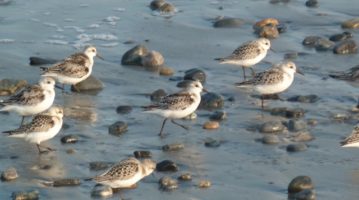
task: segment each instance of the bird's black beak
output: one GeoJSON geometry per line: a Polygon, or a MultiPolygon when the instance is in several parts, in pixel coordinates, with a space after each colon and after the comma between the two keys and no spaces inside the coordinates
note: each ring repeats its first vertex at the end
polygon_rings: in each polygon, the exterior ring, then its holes
{"type": "Polygon", "coordinates": [[[105,59],[98,54],[96,54],[96,57],[102,60],[103,60],[105,59]]]}
{"type": "Polygon", "coordinates": [[[304,75],[304,73],[297,68],[296,71],[296,73],[301,74],[303,77],[304,75]]]}
{"type": "Polygon", "coordinates": [[[208,92],[208,90],[204,88],[202,88],[203,93],[204,92],[208,92]]]}

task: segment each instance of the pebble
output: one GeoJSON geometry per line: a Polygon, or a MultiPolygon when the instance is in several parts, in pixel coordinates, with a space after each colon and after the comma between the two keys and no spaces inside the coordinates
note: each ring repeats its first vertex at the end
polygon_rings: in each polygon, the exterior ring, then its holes
{"type": "Polygon", "coordinates": [[[213,148],[219,147],[221,144],[222,143],[218,140],[211,138],[207,138],[204,143],[206,147],[213,148]]]}
{"type": "Polygon", "coordinates": [[[71,91],[77,92],[90,91],[99,91],[103,89],[104,87],[104,86],[103,82],[96,78],[92,75],[91,75],[86,79],[76,84],[71,86],[71,91]]]}
{"type": "Polygon", "coordinates": [[[307,0],[305,3],[306,6],[312,8],[318,7],[318,1],[316,0],[307,0]]]}
{"type": "Polygon", "coordinates": [[[160,8],[165,2],[165,0],[154,0],[150,3],[150,7],[152,10],[156,10],[160,8]]]}
{"type": "Polygon", "coordinates": [[[39,57],[30,57],[29,60],[30,60],[29,64],[33,66],[41,65],[45,65],[56,64],[54,63],[58,62],[58,60],[52,59],[43,58],[39,57]]]}
{"type": "Polygon", "coordinates": [[[267,134],[266,136],[265,134],[261,140],[263,144],[272,145],[278,144],[280,141],[278,136],[276,135],[271,134],[267,134]]]}
{"type": "Polygon", "coordinates": [[[135,158],[150,158],[152,157],[152,153],[150,151],[146,151],[142,150],[143,151],[134,151],[134,154],[135,158]]]}
{"type": "Polygon", "coordinates": [[[298,143],[294,144],[289,144],[286,148],[287,152],[299,152],[307,150],[307,145],[303,143],[298,143]]]}
{"type": "Polygon", "coordinates": [[[12,198],[12,200],[38,200],[39,198],[39,191],[37,190],[31,190],[33,191],[24,192],[26,191],[13,192],[11,196],[12,198]]]}
{"type": "Polygon", "coordinates": [[[203,95],[202,96],[201,102],[199,107],[203,109],[210,110],[219,109],[223,108],[224,104],[224,100],[223,96],[220,95],[216,93],[210,92],[207,93],[203,95]]]}
{"type": "Polygon", "coordinates": [[[283,23],[279,23],[276,27],[278,31],[280,34],[286,32],[287,30],[287,26],[283,23]]]}
{"type": "Polygon", "coordinates": [[[151,101],[155,102],[159,102],[162,98],[163,97],[167,95],[167,94],[163,89],[159,89],[155,91],[150,95],[150,97],[151,101]]]}
{"type": "Polygon", "coordinates": [[[167,2],[166,2],[160,6],[157,10],[161,13],[170,14],[172,14],[176,12],[176,10],[175,6],[174,6],[171,4],[167,2]]]}
{"type": "Polygon", "coordinates": [[[355,29],[359,28],[359,17],[355,18],[354,18],[343,22],[341,25],[342,28],[351,29],[355,29]]]}
{"type": "Polygon", "coordinates": [[[113,195],[113,191],[111,187],[106,185],[98,184],[96,184],[92,190],[91,192],[91,196],[94,197],[111,197],[113,195]]]}
{"type": "Polygon", "coordinates": [[[314,186],[312,181],[310,177],[308,176],[297,176],[289,183],[288,188],[288,194],[291,194],[301,192],[303,190],[309,189],[310,190],[314,189],[314,186]]]}
{"type": "Polygon", "coordinates": [[[189,115],[183,118],[183,119],[192,120],[196,119],[197,118],[197,114],[194,112],[189,115]]]}
{"type": "Polygon", "coordinates": [[[164,58],[161,53],[160,53],[156,51],[151,51],[147,53],[147,54],[142,57],[141,62],[142,66],[144,66],[147,70],[154,71],[158,71],[160,68],[164,63],[164,58]]]}
{"type": "Polygon", "coordinates": [[[193,68],[185,71],[184,80],[197,80],[201,82],[203,85],[206,81],[206,75],[204,71],[200,69],[196,68],[193,68]]]}
{"type": "Polygon", "coordinates": [[[218,19],[213,23],[213,27],[218,28],[237,28],[241,26],[245,23],[243,19],[235,18],[223,18],[223,17],[218,19]]]}
{"type": "Polygon", "coordinates": [[[253,29],[256,31],[259,30],[263,27],[270,25],[274,26],[278,26],[279,25],[279,21],[277,19],[273,18],[266,18],[257,22],[253,25],[253,29]]]}
{"type": "Polygon", "coordinates": [[[220,126],[218,121],[208,121],[203,124],[203,129],[218,129],[219,127],[220,126]]]}
{"type": "Polygon", "coordinates": [[[293,142],[307,142],[312,140],[316,138],[309,132],[307,131],[302,131],[295,133],[296,134],[290,136],[290,140],[293,142]]]}
{"type": "Polygon", "coordinates": [[[6,96],[11,95],[15,93],[26,86],[27,86],[27,81],[25,80],[19,80],[7,79],[4,79],[0,80],[0,96],[6,96]]]}
{"type": "Polygon", "coordinates": [[[334,42],[329,40],[330,39],[324,38],[319,38],[316,43],[315,45],[315,49],[318,51],[326,51],[332,48],[335,44],[334,42]]]}
{"type": "Polygon", "coordinates": [[[286,100],[292,102],[309,103],[314,103],[318,101],[320,99],[318,95],[312,94],[310,95],[297,95],[289,98],[286,100]]]}
{"type": "Polygon", "coordinates": [[[294,119],[290,119],[288,123],[288,126],[287,126],[290,131],[294,131],[295,132],[307,129],[307,123],[305,121],[301,120],[294,119]]]}
{"type": "Polygon", "coordinates": [[[349,120],[350,118],[351,117],[347,114],[345,113],[336,113],[332,115],[332,117],[335,121],[339,122],[343,122],[349,120]]]}
{"type": "Polygon", "coordinates": [[[162,161],[158,163],[157,164],[156,169],[157,171],[166,172],[175,172],[179,170],[179,166],[178,168],[177,164],[170,160],[165,160],[163,161],[162,161]]]}
{"type": "Polygon", "coordinates": [[[116,108],[116,112],[119,114],[129,114],[132,110],[132,106],[126,105],[121,105],[123,106],[119,106],[116,108]]]}
{"type": "Polygon", "coordinates": [[[211,120],[218,121],[222,121],[226,119],[227,119],[227,113],[223,111],[216,111],[210,115],[209,119],[211,120]]]}
{"type": "Polygon", "coordinates": [[[162,190],[169,191],[174,190],[178,188],[178,184],[177,180],[174,179],[168,176],[166,176],[162,177],[159,181],[160,187],[162,190]]]}
{"type": "Polygon", "coordinates": [[[81,183],[80,179],[74,178],[69,178],[65,179],[59,179],[54,181],[53,183],[53,187],[57,187],[72,186],[77,186],[81,184],[81,183]]]}
{"type": "Polygon", "coordinates": [[[353,37],[352,33],[351,33],[347,31],[344,32],[339,34],[335,34],[329,37],[329,41],[330,40],[334,42],[342,41],[353,37]]]}
{"type": "Polygon", "coordinates": [[[78,137],[75,135],[65,135],[67,136],[63,136],[61,139],[61,142],[65,144],[73,143],[77,143],[78,141],[78,137]]]}
{"type": "Polygon", "coordinates": [[[351,39],[347,39],[349,40],[345,40],[339,43],[334,47],[333,52],[336,54],[352,54],[357,53],[358,49],[358,47],[355,41],[351,39]]]}
{"type": "Polygon", "coordinates": [[[311,126],[316,126],[318,124],[318,120],[314,119],[307,119],[307,124],[311,126]]]}
{"type": "Polygon", "coordinates": [[[293,108],[295,109],[290,109],[286,110],[285,117],[290,118],[300,118],[304,116],[305,111],[303,109],[299,108],[293,108]]]}
{"type": "Polygon", "coordinates": [[[279,32],[277,27],[272,25],[267,25],[262,27],[255,33],[257,33],[259,37],[264,37],[270,39],[274,39],[279,37],[279,32]]]}
{"type": "Polygon", "coordinates": [[[281,121],[267,121],[269,122],[265,122],[260,128],[260,132],[265,133],[282,133],[284,131],[285,127],[281,121]]]}
{"type": "Polygon", "coordinates": [[[309,47],[315,47],[317,43],[320,39],[324,39],[322,37],[318,36],[307,36],[302,42],[303,45],[309,47]]]}
{"type": "Polygon", "coordinates": [[[11,167],[7,169],[1,173],[1,180],[4,181],[10,181],[14,180],[18,178],[18,174],[15,168],[13,167],[11,167]]]}
{"type": "Polygon", "coordinates": [[[289,194],[288,196],[288,200],[316,200],[316,194],[314,190],[309,189],[305,189],[297,193],[293,194],[289,194]]]}
{"type": "Polygon", "coordinates": [[[162,145],[162,150],[165,151],[178,151],[184,149],[184,144],[180,143],[175,143],[171,144],[167,144],[163,146],[162,145]]]}
{"type": "Polygon", "coordinates": [[[207,188],[211,187],[211,181],[207,180],[200,180],[198,183],[198,187],[201,188],[207,188]]]}
{"type": "Polygon", "coordinates": [[[89,165],[89,169],[93,171],[98,171],[106,169],[112,166],[115,163],[109,162],[105,162],[97,161],[93,161],[95,162],[90,162],[89,165]]]}
{"type": "Polygon", "coordinates": [[[162,66],[159,70],[159,74],[163,76],[172,76],[174,74],[174,70],[171,68],[166,66],[162,66]]]}
{"type": "Polygon", "coordinates": [[[126,52],[122,57],[121,64],[124,65],[132,65],[141,66],[142,64],[142,56],[146,55],[148,53],[148,49],[144,46],[142,45],[138,45],[134,47],[126,52]]]}
{"type": "Polygon", "coordinates": [[[192,180],[192,176],[191,173],[187,172],[182,174],[178,177],[178,180],[185,181],[191,181],[192,180]]]}
{"type": "Polygon", "coordinates": [[[128,127],[127,123],[122,121],[118,121],[118,122],[113,123],[115,124],[110,125],[108,129],[109,133],[109,134],[117,136],[119,136],[126,132],[128,127]]]}

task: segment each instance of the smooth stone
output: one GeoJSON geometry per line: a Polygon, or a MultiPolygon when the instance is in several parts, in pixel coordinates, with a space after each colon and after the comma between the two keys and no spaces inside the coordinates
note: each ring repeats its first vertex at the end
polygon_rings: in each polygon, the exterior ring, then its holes
{"type": "Polygon", "coordinates": [[[103,89],[104,87],[104,86],[103,82],[91,75],[86,79],[76,84],[71,86],[71,90],[75,92],[90,91],[99,91],[103,89]]]}
{"type": "Polygon", "coordinates": [[[336,54],[352,54],[357,53],[358,49],[358,47],[355,41],[351,39],[347,39],[349,40],[345,40],[339,43],[334,47],[333,52],[336,54]]]}
{"type": "Polygon", "coordinates": [[[272,145],[278,144],[280,141],[278,136],[276,135],[270,134],[268,134],[264,136],[263,137],[261,140],[263,144],[272,145]]]}
{"type": "Polygon", "coordinates": [[[135,158],[150,158],[152,157],[152,153],[150,151],[146,151],[142,150],[143,151],[134,151],[134,154],[135,158]]]}
{"type": "Polygon", "coordinates": [[[171,4],[167,2],[165,2],[165,3],[161,5],[158,9],[159,12],[162,13],[169,14],[173,14],[176,10],[175,6],[174,6],[171,4]]]}
{"type": "Polygon", "coordinates": [[[346,121],[350,119],[350,116],[348,114],[344,113],[336,113],[332,115],[332,117],[335,121],[342,122],[346,121]]]}
{"type": "Polygon", "coordinates": [[[211,181],[207,180],[200,180],[198,183],[198,187],[200,188],[204,188],[202,189],[207,188],[211,187],[211,181]]]}
{"type": "Polygon", "coordinates": [[[318,7],[318,1],[316,0],[307,0],[305,3],[306,6],[312,8],[318,7]]]}
{"type": "Polygon", "coordinates": [[[319,96],[315,95],[316,94],[313,94],[309,95],[298,95],[288,98],[287,101],[293,102],[310,103],[314,103],[318,101],[320,99],[319,96]]]}
{"type": "Polygon", "coordinates": [[[178,184],[177,180],[172,178],[168,176],[166,176],[162,177],[159,181],[160,187],[162,190],[169,191],[174,190],[178,188],[178,184]]]}
{"type": "Polygon", "coordinates": [[[235,18],[220,18],[222,19],[218,19],[213,23],[213,27],[218,28],[237,28],[241,26],[245,23],[243,19],[235,18]]]}
{"type": "Polygon", "coordinates": [[[92,171],[98,171],[106,169],[110,167],[114,164],[113,162],[109,162],[93,161],[95,162],[90,162],[89,165],[89,169],[92,171]]]}
{"type": "Polygon", "coordinates": [[[265,122],[260,128],[260,132],[265,133],[280,133],[284,131],[285,127],[281,121],[268,121],[270,122],[265,122]]]}
{"type": "Polygon", "coordinates": [[[216,111],[210,115],[209,119],[211,120],[218,121],[222,121],[226,119],[227,119],[227,113],[223,111],[216,111]]]}
{"type": "Polygon", "coordinates": [[[178,177],[178,180],[185,181],[191,181],[192,180],[192,176],[191,173],[187,172],[182,174],[178,177]]]}
{"type": "Polygon", "coordinates": [[[320,39],[325,39],[319,36],[307,36],[302,42],[303,45],[309,47],[315,47],[317,43],[320,39]]]}
{"type": "Polygon", "coordinates": [[[65,135],[67,136],[63,136],[61,139],[61,142],[65,144],[74,143],[78,142],[78,136],[74,135],[65,135]]]}
{"type": "Polygon", "coordinates": [[[30,62],[29,64],[33,66],[41,65],[45,65],[54,64],[58,62],[58,60],[45,58],[37,57],[31,57],[29,58],[30,62]]]}
{"type": "Polygon", "coordinates": [[[13,192],[11,195],[12,200],[38,200],[39,198],[39,191],[37,190],[31,190],[33,191],[25,192],[26,191],[13,192]]]}
{"type": "Polygon", "coordinates": [[[218,129],[219,127],[220,126],[218,121],[208,121],[203,124],[203,129],[218,129]]]}
{"type": "Polygon", "coordinates": [[[345,31],[345,32],[337,34],[335,34],[329,37],[329,41],[330,40],[334,42],[342,41],[348,39],[352,38],[353,37],[352,33],[351,33],[347,31],[345,31]]]}
{"type": "Polygon", "coordinates": [[[179,166],[178,168],[177,164],[170,160],[165,160],[163,161],[162,161],[158,163],[157,164],[156,169],[157,171],[166,172],[177,172],[179,170],[179,166]]]}
{"type": "Polygon", "coordinates": [[[359,28],[359,17],[355,18],[354,18],[343,22],[341,25],[342,28],[352,29],[356,29],[359,28]]]}
{"type": "Polygon", "coordinates": [[[222,143],[218,140],[211,138],[207,138],[204,143],[206,147],[213,148],[219,147],[221,144],[222,143]]]}
{"type": "Polygon", "coordinates": [[[279,32],[277,27],[272,25],[267,25],[265,26],[260,28],[257,32],[258,36],[261,37],[267,38],[270,39],[274,39],[279,37],[279,32]]]}
{"type": "Polygon", "coordinates": [[[295,109],[290,109],[286,110],[285,117],[290,118],[300,118],[304,116],[305,112],[303,109],[299,108],[293,108],[295,109]]]}
{"type": "Polygon", "coordinates": [[[254,28],[255,32],[259,31],[260,29],[266,26],[273,26],[275,27],[279,25],[279,21],[277,19],[273,18],[267,18],[263,19],[257,22],[253,25],[253,30],[254,28]]]}
{"type": "Polygon", "coordinates": [[[7,79],[4,79],[0,80],[0,96],[6,96],[11,95],[15,93],[26,86],[27,86],[27,81],[25,80],[19,80],[7,79]]]}
{"type": "Polygon", "coordinates": [[[163,76],[172,76],[174,74],[174,70],[171,68],[166,66],[162,66],[159,70],[159,74],[163,76]]]}
{"type": "Polygon", "coordinates": [[[279,33],[279,34],[283,33],[287,31],[287,26],[283,23],[279,23],[276,27],[279,33]]]}
{"type": "Polygon", "coordinates": [[[160,68],[164,63],[164,58],[161,53],[160,53],[156,51],[151,51],[142,57],[141,62],[142,66],[146,69],[150,71],[158,71],[160,68]]]}
{"type": "Polygon", "coordinates": [[[185,71],[184,80],[197,80],[201,82],[203,85],[206,81],[206,75],[204,71],[200,69],[196,68],[193,68],[185,71]]]}
{"type": "Polygon", "coordinates": [[[165,0],[153,0],[152,2],[151,0],[150,7],[152,10],[156,10],[160,8],[165,2],[165,0]]]}
{"type": "Polygon", "coordinates": [[[142,64],[142,57],[148,53],[148,49],[144,46],[142,45],[138,45],[134,47],[126,52],[122,57],[121,64],[124,65],[132,65],[141,66],[142,64]]]}
{"type": "Polygon", "coordinates": [[[132,106],[126,105],[122,105],[124,106],[119,106],[116,108],[116,112],[119,114],[129,114],[132,110],[132,106]]]}
{"type": "Polygon", "coordinates": [[[18,178],[18,174],[15,168],[13,167],[11,167],[7,169],[1,173],[1,180],[4,181],[10,181],[14,180],[18,178]]]}
{"type": "Polygon", "coordinates": [[[314,189],[314,186],[312,181],[310,177],[308,176],[297,176],[289,183],[288,188],[288,193],[291,194],[301,192],[303,190],[307,190],[307,189],[311,190],[314,189]]]}
{"type": "Polygon", "coordinates": [[[290,139],[293,142],[307,142],[312,140],[316,138],[309,132],[307,131],[301,131],[299,132],[298,132],[291,136],[290,139]]]}
{"type": "Polygon", "coordinates": [[[322,38],[318,39],[316,44],[315,45],[315,49],[318,51],[326,51],[332,48],[335,44],[334,42],[329,40],[325,38],[322,38]]]}
{"type": "Polygon", "coordinates": [[[290,119],[288,123],[288,128],[290,131],[294,131],[295,132],[307,129],[307,124],[306,122],[302,120],[290,119]]]}
{"type": "Polygon", "coordinates": [[[224,104],[224,100],[223,96],[220,95],[216,93],[210,92],[207,93],[201,96],[201,102],[199,107],[203,109],[210,110],[219,109],[223,108],[224,104]]]}
{"type": "Polygon", "coordinates": [[[94,197],[111,197],[113,195],[113,191],[111,187],[106,185],[98,184],[96,184],[92,190],[91,192],[91,196],[94,197]]]}
{"type": "Polygon", "coordinates": [[[285,3],[283,4],[288,3],[291,1],[289,0],[270,0],[270,3],[272,4],[285,3]]]}
{"type": "Polygon", "coordinates": [[[108,129],[109,133],[109,134],[117,136],[119,136],[126,132],[128,127],[127,123],[122,121],[118,121],[118,122],[113,123],[115,124],[110,125],[108,129]]]}
{"type": "Polygon", "coordinates": [[[74,178],[69,178],[65,179],[59,179],[54,181],[53,184],[54,187],[58,187],[71,186],[77,186],[81,184],[81,183],[80,179],[74,178]]]}
{"type": "Polygon", "coordinates": [[[293,194],[289,194],[288,196],[288,200],[316,200],[316,194],[314,190],[309,189],[305,189],[297,193],[293,194]]]}
{"type": "Polygon", "coordinates": [[[151,101],[155,102],[159,102],[163,97],[167,95],[167,94],[163,89],[159,89],[155,91],[150,95],[150,97],[151,101]]]}
{"type": "Polygon", "coordinates": [[[175,143],[171,144],[167,144],[163,146],[162,145],[162,150],[165,151],[178,151],[184,149],[184,144],[180,143],[175,143]]]}
{"type": "Polygon", "coordinates": [[[287,152],[299,152],[307,150],[307,145],[303,143],[298,143],[294,144],[289,144],[286,148],[287,152]]]}

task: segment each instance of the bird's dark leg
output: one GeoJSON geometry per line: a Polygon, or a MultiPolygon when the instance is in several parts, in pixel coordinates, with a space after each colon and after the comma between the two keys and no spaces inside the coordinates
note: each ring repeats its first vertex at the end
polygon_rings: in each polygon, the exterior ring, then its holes
{"type": "Polygon", "coordinates": [[[22,126],[24,122],[25,118],[25,116],[22,116],[22,118],[20,126],[22,126]]]}
{"type": "Polygon", "coordinates": [[[159,135],[161,137],[163,137],[163,133],[162,135],[163,132],[163,129],[165,124],[167,120],[167,118],[165,118],[162,124],[162,125],[159,135]]]}
{"type": "Polygon", "coordinates": [[[264,107],[264,95],[262,95],[261,98],[261,108],[263,111],[264,107]]]}
{"type": "Polygon", "coordinates": [[[43,146],[39,145],[41,144],[36,144],[39,151],[39,154],[45,153],[49,151],[56,151],[56,149],[53,149],[49,147],[43,146]],[[41,147],[42,147],[46,149],[45,151],[41,150],[40,146],[41,147]]]}
{"type": "Polygon", "coordinates": [[[250,68],[252,72],[252,77],[255,77],[255,73],[256,74],[253,68],[254,67],[250,67],[250,68]]]}
{"type": "Polygon", "coordinates": [[[242,66],[243,74],[244,80],[246,80],[245,67],[242,66]]]}
{"type": "Polygon", "coordinates": [[[189,130],[189,128],[187,126],[180,124],[176,122],[172,119],[171,121],[172,123],[177,125],[185,129],[185,130],[189,130]]]}

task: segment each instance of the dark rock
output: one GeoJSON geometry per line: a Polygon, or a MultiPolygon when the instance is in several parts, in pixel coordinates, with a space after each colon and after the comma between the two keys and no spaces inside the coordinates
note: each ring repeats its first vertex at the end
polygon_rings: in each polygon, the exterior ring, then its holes
{"type": "Polygon", "coordinates": [[[295,132],[307,129],[307,125],[305,121],[301,120],[292,119],[290,120],[289,120],[288,124],[288,128],[290,131],[294,131],[295,132]]]}
{"type": "Polygon", "coordinates": [[[196,68],[192,68],[194,69],[190,69],[186,71],[185,70],[184,80],[199,80],[203,85],[206,81],[206,75],[204,71],[200,69],[196,68]]]}
{"type": "Polygon", "coordinates": [[[167,95],[167,94],[163,89],[159,89],[155,91],[150,95],[150,97],[151,101],[155,102],[159,102],[163,97],[167,95]]]}
{"type": "Polygon", "coordinates": [[[308,36],[303,40],[302,44],[305,46],[310,47],[315,47],[317,43],[320,39],[325,39],[319,36],[308,36]]]}
{"type": "Polygon", "coordinates": [[[10,181],[14,180],[18,178],[18,174],[15,168],[12,167],[7,169],[1,173],[1,180],[4,181],[10,181]]]}
{"type": "Polygon", "coordinates": [[[298,95],[288,98],[287,101],[294,102],[309,103],[313,103],[317,102],[320,98],[317,95],[313,94],[311,95],[298,95]]]}
{"type": "Polygon", "coordinates": [[[288,200],[316,200],[316,194],[314,190],[309,189],[305,189],[297,193],[292,194],[288,194],[288,200]]]}
{"type": "Polygon", "coordinates": [[[71,143],[75,143],[78,142],[78,137],[75,135],[65,135],[67,136],[63,136],[61,139],[61,142],[65,144],[71,143]]]}
{"type": "Polygon", "coordinates": [[[291,1],[289,0],[270,0],[270,3],[272,4],[285,3],[283,4],[288,3],[291,1]]]}
{"type": "Polygon", "coordinates": [[[25,192],[26,191],[13,192],[11,196],[12,198],[12,200],[38,200],[39,198],[39,191],[37,190],[31,190],[33,191],[25,192]]]}
{"type": "Polygon", "coordinates": [[[352,29],[356,29],[359,28],[359,17],[355,18],[354,18],[343,22],[341,26],[342,26],[342,28],[352,29]]]}
{"type": "Polygon", "coordinates": [[[124,105],[123,106],[119,106],[116,108],[116,112],[119,114],[129,114],[132,110],[132,106],[124,105]]]}
{"type": "Polygon", "coordinates": [[[103,170],[108,168],[112,166],[115,163],[110,162],[106,162],[96,161],[94,162],[90,162],[89,165],[90,170],[95,171],[103,170]]]}
{"type": "Polygon", "coordinates": [[[177,180],[174,179],[168,176],[166,176],[162,177],[159,181],[160,187],[162,190],[169,191],[174,190],[178,188],[178,184],[177,180]]]}
{"type": "Polygon", "coordinates": [[[352,33],[351,33],[347,31],[344,32],[339,34],[335,34],[329,37],[329,41],[330,40],[334,42],[342,41],[353,37],[352,33]]]}
{"type": "Polygon", "coordinates": [[[179,170],[179,166],[178,168],[177,164],[170,160],[164,160],[164,161],[157,163],[156,169],[157,171],[166,172],[175,172],[179,170]]]}
{"type": "Polygon", "coordinates": [[[198,183],[198,187],[201,188],[207,188],[211,187],[211,181],[207,180],[200,180],[198,183]]]}
{"type": "Polygon", "coordinates": [[[226,112],[222,111],[215,111],[214,113],[210,115],[209,119],[211,120],[218,121],[222,121],[227,118],[227,116],[226,112]]]}
{"type": "Polygon", "coordinates": [[[318,7],[318,1],[316,0],[307,0],[305,3],[306,6],[312,8],[318,7]]]}
{"type": "Polygon", "coordinates": [[[148,53],[148,49],[144,46],[142,45],[138,45],[133,48],[127,51],[123,56],[121,62],[122,65],[132,65],[141,66],[142,64],[142,56],[146,55],[148,53]]]}
{"type": "Polygon", "coordinates": [[[156,10],[160,8],[165,2],[165,0],[154,0],[150,3],[150,7],[152,10],[156,10]]]}
{"type": "Polygon", "coordinates": [[[335,44],[335,43],[325,38],[322,38],[318,39],[315,45],[315,49],[318,51],[326,51],[332,48],[335,44]]]}
{"type": "Polygon", "coordinates": [[[276,27],[278,31],[280,34],[286,32],[287,30],[287,26],[283,23],[279,23],[276,27]]]}
{"type": "Polygon", "coordinates": [[[291,194],[301,192],[303,190],[307,190],[307,189],[311,190],[314,189],[314,186],[312,181],[310,177],[308,176],[297,176],[289,183],[288,188],[288,193],[291,194]]]}
{"type": "Polygon", "coordinates": [[[113,195],[113,191],[111,187],[106,185],[98,184],[96,184],[92,190],[91,192],[91,196],[94,197],[111,197],[113,195]]]}
{"type": "Polygon", "coordinates": [[[237,28],[241,26],[245,23],[243,19],[235,18],[222,18],[217,20],[216,20],[213,25],[216,28],[237,28]]]}
{"type": "Polygon", "coordinates": [[[117,136],[119,136],[126,132],[128,127],[127,123],[121,121],[117,121],[119,122],[116,122],[110,126],[109,127],[109,134],[117,136]]]}
{"type": "Polygon", "coordinates": [[[104,88],[104,84],[98,79],[91,75],[88,78],[83,81],[71,86],[71,90],[76,92],[91,91],[99,91],[103,89],[104,88]]]}
{"type": "Polygon", "coordinates": [[[286,149],[289,152],[299,152],[307,150],[307,145],[303,143],[298,143],[294,144],[289,144],[286,149]]]}
{"type": "Polygon", "coordinates": [[[165,151],[178,151],[184,149],[184,144],[180,143],[175,143],[171,144],[167,144],[163,146],[162,145],[162,150],[165,151]]]}
{"type": "Polygon", "coordinates": [[[54,181],[53,184],[54,187],[58,187],[71,186],[77,186],[81,184],[81,183],[80,179],[74,178],[69,178],[65,179],[59,179],[54,181]]]}
{"type": "Polygon", "coordinates": [[[206,147],[213,148],[219,147],[221,144],[222,143],[218,140],[211,138],[207,138],[204,143],[206,147]]]}
{"type": "Polygon", "coordinates": [[[282,122],[278,121],[268,121],[270,122],[266,122],[261,126],[260,131],[260,132],[265,133],[282,133],[284,131],[285,127],[282,122]]]}
{"type": "Polygon", "coordinates": [[[310,141],[314,139],[314,137],[310,132],[306,131],[302,131],[298,132],[293,135],[291,135],[289,139],[293,142],[306,142],[310,141]]]}
{"type": "Polygon", "coordinates": [[[336,54],[352,54],[357,53],[358,47],[355,41],[351,39],[349,39],[341,42],[335,46],[333,52],[336,54]]]}
{"type": "Polygon", "coordinates": [[[152,157],[152,153],[149,151],[135,151],[134,154],[135,158],[150,158],[152,157]]]}
{"type": "Polygon", "coordinates": [[[192,180],[192,176],[191,173],[187,173],[189,172],[181,174],[178,178],[178,180],[185,181],[191,181],[192,180]]]}
{"type": "Polygon", "coordinates": [[[4,96],[11,95],[15,93],[26,86],[27,86],[27,81],[25,80],[18,80],[6,79],[2,79],[0,82],[0,96],[4,96]]]}
{"type": "Polygon", "coordinates": [[[299,108],[293,108],[295,109],[290,109],[286,110],[285,117],[290,118],[300,118],[304,116],[305,111],[303,109],[299,108]]]}
{"type": "Polygon", "coordinates": [[[264,136],[263,137],[261,140],[263,144],[274,145],[279,143],[280,141],[278,136],[276,135],[268,134],[264,136]]]}
{"type": "Polygon", "coordinates": [[[55,64],[57,61],[58,63],[58,60],[52,59],[43,58],[37,57],[31,57],[29,58],[30,62],[29,64],[34,66],[38,65],[42,65],[55,64]]]}
{"type": "Polygon", "coordinates": [[[199,107],[203,109],[210,110],[219,109],[223,108],[224,104],[224,98],[220,95],[216,93],[210,92],[207,93],[203,95],[202,96],[201,102],[199,107]]]}

